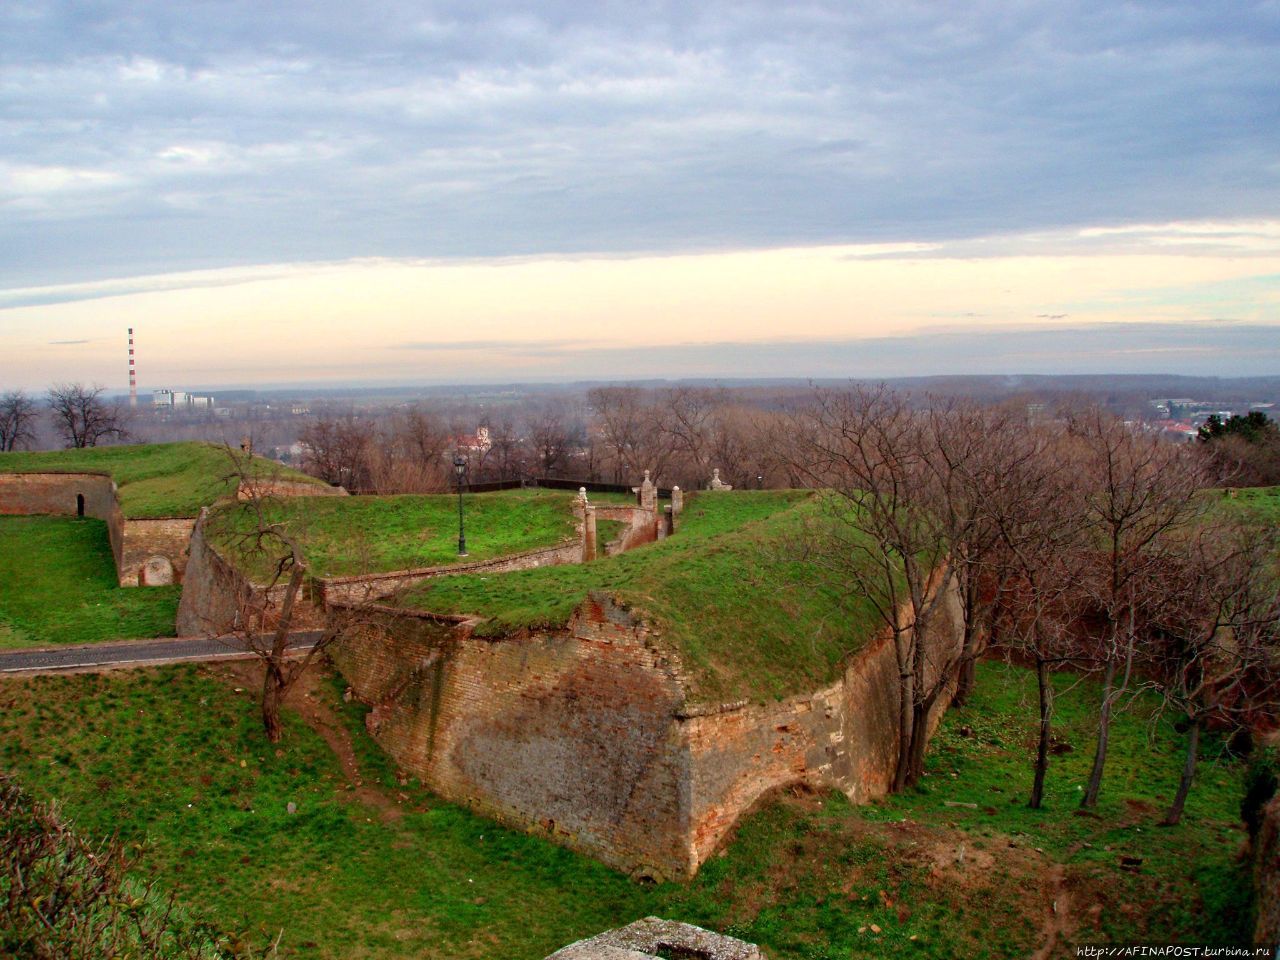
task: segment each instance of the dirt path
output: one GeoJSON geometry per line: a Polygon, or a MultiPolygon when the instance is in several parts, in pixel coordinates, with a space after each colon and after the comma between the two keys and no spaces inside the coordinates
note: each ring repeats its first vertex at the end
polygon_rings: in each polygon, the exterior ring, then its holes
{"type": "MultiPolygon", "coordinates": [[[[326,687],[330,670],[321,663],[313,662],[291,688],[285,701],[286,707],[296,710],[313,730],[323,738],[338,760],[347,782],[347,794],[377,812],[382,822],[393,822],[403,816],[403,809],[394,797],[390,796],[377,784],[366,783],[361,774],[350,732],[332,703],[332,691],[326,687]]],[[[228,668],[234,677],[248,688],[261,687],[263,674],[261,664],[256,662],[236,663],[228,668]]]]}
{"type": "Polygon", "coordinates": [[[1050,908],[1041,929],[1042,941],[1041,945],[1031,956],[1031,960],[1046,960],[1055,954],[1059,947],[1074,928],[1071,912],[1071,899],[1066,884],[1066,868],[1060,863],[1054,863],[1049,871],[1050,889],[1050,908]]]}

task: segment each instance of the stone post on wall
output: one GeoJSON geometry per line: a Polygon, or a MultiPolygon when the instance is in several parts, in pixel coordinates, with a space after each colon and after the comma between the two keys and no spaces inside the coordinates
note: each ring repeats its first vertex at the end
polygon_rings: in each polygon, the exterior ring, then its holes
{"type": "Polygon", "coordinates": [[[709,489],[713,491],[728,491],[733,489],[732,485],[723,482],[720,478],[720,473],[719,468],[714,468],[712,478],[709,484],[709,489]]]}
{"type": "Polygon", "coordinates": [[[683,494],[679,486],[677,485],[672,487],[671,496],[671,503],[667,509],[668,515],[668,533],[674,533],[678,527],[679,521],[679,516],[683,508],[683,494]]]}
{"type": "Polygon", "coordinates": [[[648,520],[654,541],[661,539],[665,536],[665,526],[664,519],[658,508],[657,489],[651,479],[650,470],[645,470],[642,483],[639,489],[640,503],[640,508],[649,515],[648,520]]]}
{"type": "Polygon", "coordinates": [[[584,563],[594,561],[597,556],[597,527],[596,508],[588,503],[586,487],[581,487],[578,494],[578,506],[582,516],[582,559],[584,563]]]}

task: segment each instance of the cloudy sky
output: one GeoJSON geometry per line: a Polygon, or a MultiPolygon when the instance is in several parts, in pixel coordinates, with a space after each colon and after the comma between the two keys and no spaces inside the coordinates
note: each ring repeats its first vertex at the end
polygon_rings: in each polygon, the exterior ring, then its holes
{"type": "Polygon", "coordinates": [[[394,382],[689,375],[861,375],[949,372],[1151,371],[1280,374],[1280,3],[1264,2],[747,3],[156,2],[4,0],[0,21],[0,384],[36,388],[71,377],[123,386],[124,327],[137,328],[143,387],[293,382],[394,382]]]}

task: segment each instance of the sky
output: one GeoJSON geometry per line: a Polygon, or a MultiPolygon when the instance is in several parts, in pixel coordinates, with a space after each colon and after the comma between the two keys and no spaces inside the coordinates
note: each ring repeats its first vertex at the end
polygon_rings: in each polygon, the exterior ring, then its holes
{"type": "Polygon", "coordinates": [[[1280,2],[1005,2],[587,3],[4,1],[0,6],[0,388],[38,391],[59,380],[125,385],[125,328],[136,328],[141,389],[317,383],[427,383],[683,376],[891,376],[939,373],[1163,372],[1280,375],[1280,2]]]}

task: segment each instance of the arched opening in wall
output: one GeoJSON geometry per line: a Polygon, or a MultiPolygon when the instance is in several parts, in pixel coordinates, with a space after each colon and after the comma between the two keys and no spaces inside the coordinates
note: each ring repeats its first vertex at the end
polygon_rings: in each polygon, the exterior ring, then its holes
{"type": "Polygon", "coordinates": [[[77,495],[77,517],[82,518],[85,516],[85,498],[83,494],[79,493],[77,495]]]}

